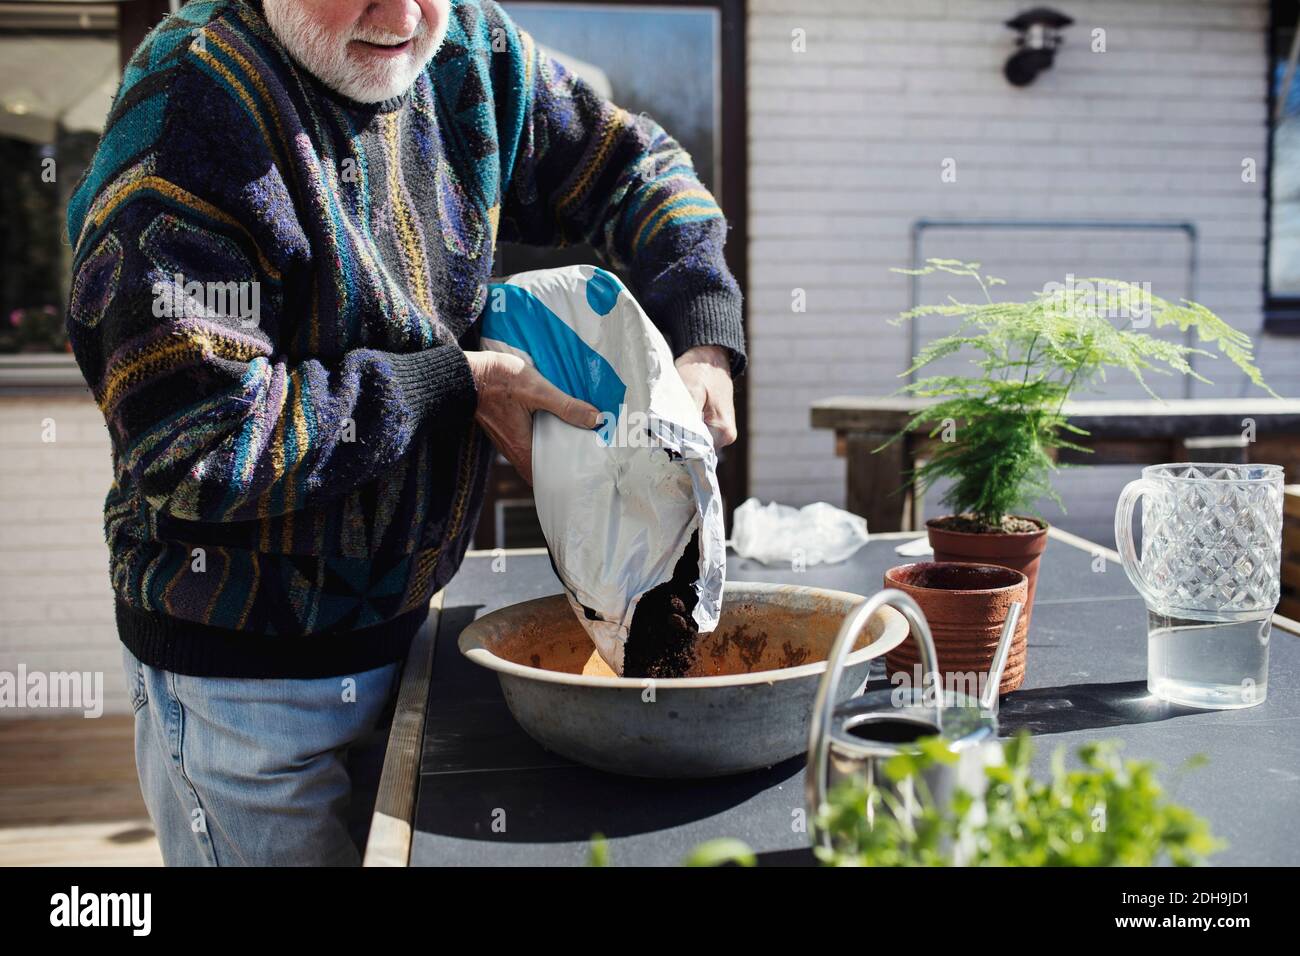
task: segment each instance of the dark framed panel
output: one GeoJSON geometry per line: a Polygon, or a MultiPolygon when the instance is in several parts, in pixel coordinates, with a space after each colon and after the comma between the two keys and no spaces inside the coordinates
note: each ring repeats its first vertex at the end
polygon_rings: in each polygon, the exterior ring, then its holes
{"type": "Polygon", "coordinates": [[[136,48],[152,28],[167,16],[171,10],[170,0],[123,0],[119,5],[119,64],[124,68],[136,48]]]}
{"type": "Polygon", "coordinates": [[[0,4],[0,61],[5,68],[0,79],[0,165],[7,173],[0,181],[0,368],[0,395],[84,392],[84,382],[70,353],[65,321],[70,279],[71,247],[66,234],[67,203],[98,143],[103,119],[118,81],[118,5],[100,0],[72,3],[37,0],[0,4]]]}
{"type": "Polygon", "coordinates": [[[1300,334],[1300,65],[1292,73],[1284,106],[1279,110],[1280,89],[1287,80],[1290,55],[1300,24],[1300,2],[1296,0],[1270,0],[1269,28],[1266,38],[1266,76],[1268,112],[1267,165],[1265,188],[1264,326],[1267,332],[1279,334],[1300,334]],[[1278,267],[1289,248],[1294,248],[1295,266],[1278,267]]]}

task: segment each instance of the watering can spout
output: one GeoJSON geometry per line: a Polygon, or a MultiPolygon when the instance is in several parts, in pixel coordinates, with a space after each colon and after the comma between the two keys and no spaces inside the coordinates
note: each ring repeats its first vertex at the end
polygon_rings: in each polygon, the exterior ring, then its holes
{"type": "Polygon", "coordinates": [[[987,680],[979,701],[980,709],[997,713],[1000,697],[999,691],[1002,677],[1009,655],[1012,642],[1023,608],[1021,602],[1013,602],[1009,608],[990,669],[987,676],[987,680]]]}

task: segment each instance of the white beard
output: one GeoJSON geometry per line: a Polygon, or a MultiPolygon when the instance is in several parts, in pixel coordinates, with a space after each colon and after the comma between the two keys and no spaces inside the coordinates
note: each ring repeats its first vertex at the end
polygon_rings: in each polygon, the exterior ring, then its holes
{"type": "Polygon", "coordinates": [[[436,52],[446,34],[447,22],[443,20],[436,31],[431,31],[426,20],[419,22],[411,49],[399,57],[381,59],[355,56],[349,52],[348,41],[355,40],[392,44],[407,38],[374,29],[357,28],[346,35],[330,34],[314,22],[296,0],[264,0],[264,13],[274,33],[293,58],[327,86],[349,98],[364,103],[373,103],[403,94],[410,88],[436,52]]]}

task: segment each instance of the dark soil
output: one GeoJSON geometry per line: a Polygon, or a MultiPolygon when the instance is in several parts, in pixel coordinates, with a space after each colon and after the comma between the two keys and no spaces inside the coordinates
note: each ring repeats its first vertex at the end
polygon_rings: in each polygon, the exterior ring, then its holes
{"type": "Polygon", "coordinates": [[[1013,515],[1004,515],[1000,526],[991,524],[970,513],[964,513],[959,515],[952,515],[934,520],[933,524],[943,530],[970,533],[1031,533],[1040,531],[1045,525],[1035,520],[1013,515]]]}
{"type": "Polygon", "coordinates": [[[999,566],[990,566],[977,564],[921,562],[890,570],[890,578],[911,587],[940,590],[985,590],[1010,587],[1020,583],[1021,573],[999,566]]]}
{"type": "Polygon", "coordinates": [[[624,652],[624,677],[666,679],[684,676],[695,663],[695,646],[698,630],[692,614],[698,599],[695,588],[698,578],[698,530],[692,537],[676,565],[671,579],[645,593],[640,600],[633,618],[624,652]]]}

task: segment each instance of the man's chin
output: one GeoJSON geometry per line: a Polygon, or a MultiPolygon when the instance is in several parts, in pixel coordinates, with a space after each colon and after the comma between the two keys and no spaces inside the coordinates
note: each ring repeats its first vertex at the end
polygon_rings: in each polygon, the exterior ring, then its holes
{"type": "Polygon", "coordinates": [[[375,103],[402,95],[408,91],[418,77],[419,71],[404,69],[398,74],[371,81],[352,81],[341,91],[351,99],[364,103],[375,103]]]}

